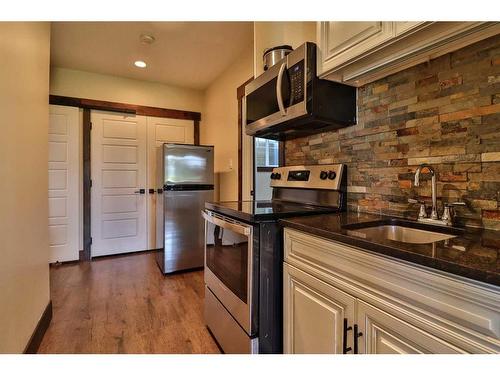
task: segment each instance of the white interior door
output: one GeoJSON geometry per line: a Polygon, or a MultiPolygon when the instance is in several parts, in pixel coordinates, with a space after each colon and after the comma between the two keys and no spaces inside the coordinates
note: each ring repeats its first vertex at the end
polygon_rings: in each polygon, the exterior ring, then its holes
{"type": "MultiPolygon", "coordinates": [[[[185,120],[154,117],[147,117],[148,141],[148,189],[156,189],[156,175],[157,171],[156,160],[156,148],[164,143],[194,144],[194,122],[191,120],[185,120]]],[[[156,249],[156,193],[148,194],[147,202],[148,222],[148,249],[156,249]]]]}
{"type": "Polygon", "coordinates": [[[148,248],[147,237],[147,191],[146,180],[147,170],[146,166],[147,146],[147,124],[146,117],[133,115],[113,113],[98,111],[92,111],[91,118],[92,125],[91,138],[91,170],[92,178],[91,201],[91,232],[92,240],[91,253],[92,257],[145,250],[148,248]],[[144,193],[140,194],[139,189],[144,189],[144,193]]]}
{"type": "Polygon", "coordinates": [[[79,189],[78,185],[79,177],[79,112],[78,108],[51,105],[49,115],[49,163],[48,167],[49,195],[49,239],[50,249],[49,262],[79,260],[79,189]]]}

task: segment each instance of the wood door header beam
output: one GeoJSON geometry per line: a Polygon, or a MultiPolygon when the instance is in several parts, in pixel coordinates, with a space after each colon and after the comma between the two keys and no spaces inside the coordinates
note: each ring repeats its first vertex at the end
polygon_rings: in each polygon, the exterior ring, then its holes
{"type": "Polygon", "coordinates": [[[89,109],[128,113],[147,116],[158,117],[199,121],[201,120],[201,113],[181,110],[161,108],[130,104],[97,100],[53,95],[49,95],[49,104],[57,105],[70,106],[89,109]]]}
{"type": "Polygon", "coordinates": [[[249,84],[250,82],[254,80],[254,78],[252,77],[247,80],[247,81],[237,88],[237,98],[238,100],[244,97],[245,95],[245,86],[249,84]]]}

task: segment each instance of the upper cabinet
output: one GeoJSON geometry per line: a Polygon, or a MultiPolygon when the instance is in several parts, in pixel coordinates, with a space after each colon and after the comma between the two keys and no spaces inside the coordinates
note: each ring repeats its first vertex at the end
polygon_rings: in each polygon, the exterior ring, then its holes
{"type": "Polygon", "coordinates": [[[317,34],[318,54],[317,65],[318,75],[323,78],[358,86],[374,81],[396,72],[437,57],[483,39],[500,33],[500,23],[496,22],[417,22],[408,21],[404,22],[317,22],[317,34]]]}
{"type": "Polygon", "coordinates": [[[320,42],[320,48],[322,52],[322,69],[329,70],[341,66],[345,63],[351,61],[373,49],[385,43],[394,37],[394,25],[390,22],[321,22],[322,28],[320,42]]]}

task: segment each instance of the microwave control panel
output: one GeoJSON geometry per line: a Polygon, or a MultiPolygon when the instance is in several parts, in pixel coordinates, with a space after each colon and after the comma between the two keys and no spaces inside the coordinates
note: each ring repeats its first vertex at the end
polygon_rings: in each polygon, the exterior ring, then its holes
{"type": "Polygon", "coordinates": [[[304,77],[304,61],[302,60],[294,65],[288,69],[289,77],[290,75],[291,91],[291,102],[296,103],[300,102],[304,100],[304,86],[305,82],[304,77]]]}

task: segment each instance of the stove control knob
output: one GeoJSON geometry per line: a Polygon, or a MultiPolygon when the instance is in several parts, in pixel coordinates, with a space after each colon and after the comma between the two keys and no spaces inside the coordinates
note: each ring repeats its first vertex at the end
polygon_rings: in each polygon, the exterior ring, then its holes
{"type": "Polygon", "coordinates": [[[276,179],[276,174],[275,173],[271,173],[270,177],[272,180],[276,179]]]}
{"type": "Polygon", "coordinates": [[[328,172],[326,171],[321,171],[320,174],[320,179],[323,180],[327,179],[328,175],[328,172]]]}
{"type": "Polygon", "coordinates": [[[281,174],[280,173],[276,173],[275,175],[275,179],[276,179],[280,180],[281,178],[281,174]]]}
{"type": "Polygon", "coordinates": [[[336,178],[336,172],[334,171],[329,171],[328,175],[328,179],[333,180],[336,178]]]}

